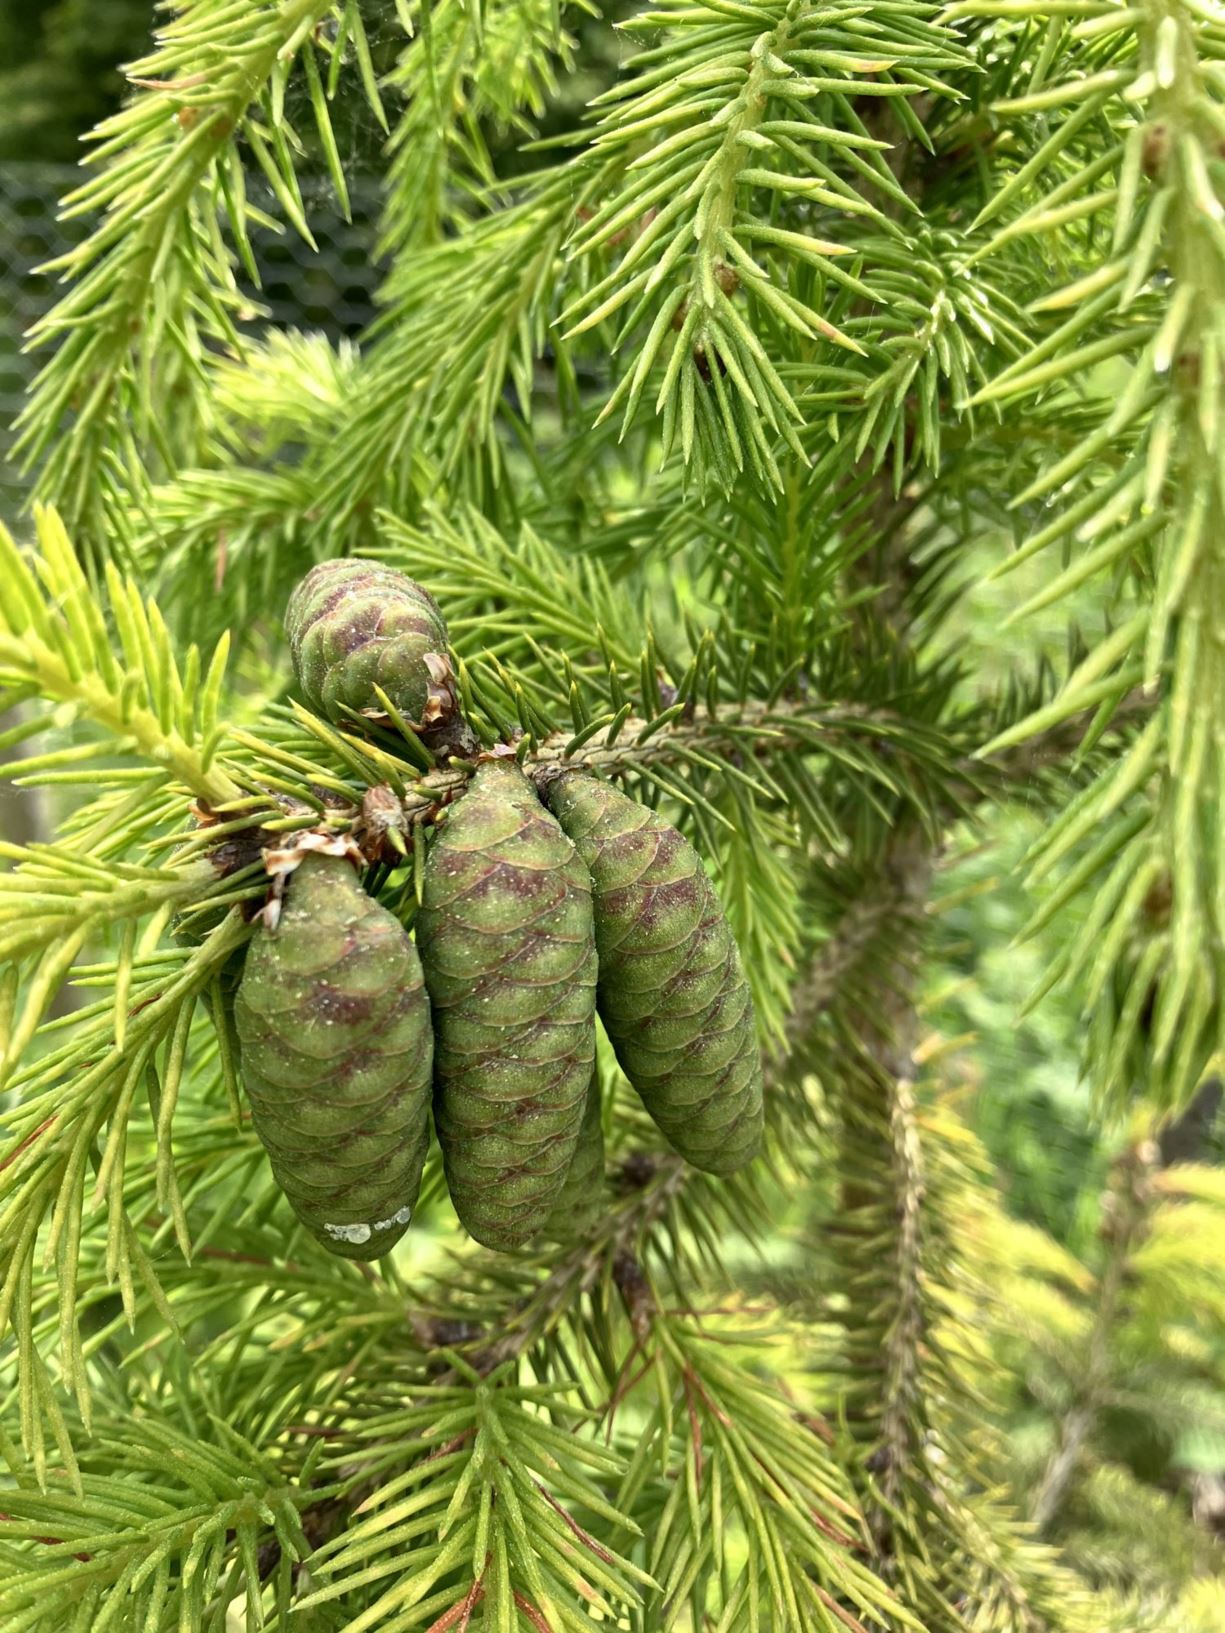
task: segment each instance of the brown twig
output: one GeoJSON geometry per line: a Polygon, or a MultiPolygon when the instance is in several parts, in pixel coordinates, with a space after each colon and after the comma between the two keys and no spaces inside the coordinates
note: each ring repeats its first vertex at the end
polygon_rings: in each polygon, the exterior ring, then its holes
{"type": "Polygon", "coordinates": [[[526,1616],[538,1633],[553,1633],[543,1614],[537,1607],[533,1605],[516,1589],[512,1591],[515,1603],[522,1613],[526,1616]]]}
{"type": "Polygon", "coordinates": [[[549,1505],[561,1516],[568,1527],[596,1557],[611,1566],[615,1566],[617,1562],[615,1555],[598,1543],[548,1491],[540,1482],[533,1480],[533,1484],[549,1505]]]}
{"type": "Polygon", "coordinates": [[[465,1633],[475,1608],[484,1595],[483,1572],[473,1583],[467,1595],[445,1612],[427,1629],[425,1633],[451,1633],[452,1628],[457,1633],[465,1633]]]}
{"type": "Polygon", "coordinates": [[[21,1140],[0,1162],[0,1171],[4,1170],[14,1162],[44,1133],[58,1120],[58,1114],[53,1114],[21,1140]]]}
{"type": "Polygon", "coordinates": [[[867,1633],[865,1626],[854,1615],[841,1605],[823,1588],[818,1584],[809,1580],[809,1585],[822,1604],[850,1629],[852,1633],[867,1633]]]}
{"type": "Polygon", "coordinates": [[[686,1402],[686,1407],[690,1425],[690,1435],[694,1458],[695,1485],[699,1491],[701,1488],[704,1466],[703,1451],[703,1440],[700,1421],[693,1399],[692,1370],[687,1364],[682,1373],[686,1402]]]}
{"type": "Polygon", "coordinates": [[[451,1455],[469,1441],[475,1437],[476,1430],[473,1426],[456,1435],[452,1439],[430,1452],[423,1460],[426,1463],[451,1455]]]}

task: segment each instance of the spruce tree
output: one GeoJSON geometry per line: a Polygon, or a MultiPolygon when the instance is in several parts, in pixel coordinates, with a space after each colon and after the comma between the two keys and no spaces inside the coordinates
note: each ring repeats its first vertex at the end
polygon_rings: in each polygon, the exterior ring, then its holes
{"type": "MultiPolygon", "coordinates": [[[[61,821],[46,843],[2,846],[0,1184],[0,1629],[656,1630],[1085,1633],[1220,1626],[1220,1582],[1098,1569],[1084,1515],[1111,1492],[1109,1411],[1196,1412],[1218,1384],[1225,1188],[1211,1167],[1162,1163],[1158,1134],[1191,1105],[1221,1046],[1225,973],[1225,101],[1225,17],[1211,0],[642,0],[627,10],[516,0],[173,0],[65,208],[94,225],[59,265],[63,296],[32,337],[45,358],[22,422],[37,504],[0,551],[0,658],[8,774],[48,789],[61,821]],[[600,1034],[580,1182],[551,1214],[527,1184],[511,1252],[477,1246],[455,1221],[435,1140],[408,1232],[373,1265],[338,1254],[292,1210],[253,1122],[233,1004],[253,936],[274,936],[286,856],[313,849],[357,863],[373,929],[414,928],[437,846],[479,763],[517,762],[538,825],[557,778],[597,776],[683,830],[714,881],[750,986],[765,1065],[765,1154],[730,1175],[692,1167],[667,1144],[600,1034]],[[1034,1003],[1059,986],[1082,1007],[1085,1068],[1103,1126],[1127,1132],[1093,1266],[1006,1216],[922,1012],[946,855],[1017,800],[1043,817],[1025,878],[1059,949],[1034,1003]],[[291,593],[314,565],[347,556],[423,584],[448,635],[425,710],[309,705],[282,624],[291,593]],[[356,346],[261,328],[251,226],[269,218],[312,243],[311,203],[325,183],[346,208],[352,108],[382,130],[381,315],[356,346]],[[1000,1424],[1021,1377],[1042,1374],[1056,1441],[1045,1468],[1019,1476],[1000,1424]],[[1008,646],[967,637],[966,610],[1007,574],[1008,646]],[[803,1255],[775,1265],[784,1207],[803,1213],[803,1255]]],[[[456,1120],[447,1163],[471,1160],[456,1120]]]]}

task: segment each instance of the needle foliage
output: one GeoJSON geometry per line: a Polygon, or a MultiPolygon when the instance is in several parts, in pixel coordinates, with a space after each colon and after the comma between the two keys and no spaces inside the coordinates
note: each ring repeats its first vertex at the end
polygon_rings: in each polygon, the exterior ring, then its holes
{"type": "Polygon", "coordinates": [[[1215,0],[679,0],[170,0],[64,207],[90,230],[56,265],[63,293],[30,337],[43,362],[21,422],[37,503],[0,547],[2,774],[45,792],[55,832],[0,856],[0,1625],[9,1633],[166,1628],[541,1633],[598,1626],[652,1633],[1132,1633],[1216,1626],[1221,1563],[1181,1492],[1144,1493],[1199,1581],[1111,1565],[1138,1480],[1110,1450],[1111,1412],[1184,1420],[1218,1391],[1225,1194],[1211,1166],[1158,1164],[1153,1139],[1194,1102],[1225,1029],[1225,24],[1215,0]],[[412,1230],[374,1267],[336,1258],[294,1219],[254,1132],[226,1007],[279,846],[367,841],[372,797],[394,813],[363,887],[411,928],[433,822],[495,749],[541,786],[562,766],[599,773],[682,828],[709,869],[739,948],[766,1053],[766,1155],[730,1178],[692,1171],[664,1146],[598,1039],[606,1170],[574,1221],[504,1256],[462,1236],[432,1148],[412,1230]],[[942,1079],[942,1056],[919,1012],[945,844],[1023,799],[1042,821],[1025,869],[1035,936],[1058,951],[1038,986],[1077,1015],[1096,1116],[1129,1137],[1099,1258],[1087,1265],[1015,1220],[942,1079]],[[400,715],[321,721],[295,695],[281,616],[311,565],[350,553],[408,573],[439,602],[470,743],[442,742],[400,715]],[[370,332],[344,345],[263,325],[251,227],[272,222],[312,243],[312,200],[347,206],[355,116],[383,154],[382,307],[370,332]],[[1000,1430],[1022,1395],[1046,1413],[1046,1461],[1026,1474],[1000,1430]],[[965,611],[1010,573],[1008,642],[972,638],[965,611]]]}

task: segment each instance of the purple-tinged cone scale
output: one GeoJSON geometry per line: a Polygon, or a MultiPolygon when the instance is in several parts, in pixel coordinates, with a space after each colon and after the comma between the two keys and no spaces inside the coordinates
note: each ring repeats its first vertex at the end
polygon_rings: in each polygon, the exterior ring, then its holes
{"type": "Polygon", "coordinates": [[[551,782],[546,799],[588,868],[592,881],[599,968],[599,1010],[622,1068],[670,1144],[693,1166],[715,1174],[731,1173],[752,1159],[760,1149],[763,1124],[762,1064],[750,989],[718,897],[695,850],[669,823],[609,785],[576,773],[551,782]]]}
{"type": "Polygon", "coordinates": [[[255,933],[234,1005],[243,1077],[257,1133],[268,1152],[275,1176],[300,1220],[331,1252],[364,1261],[385,1254],[405,1232],[416,1202],[427,1148],[433,1049],[429,1007],[417,952],[404,928],[392,914],[365,894],[348,860],[314,853],[306,855],[290,877],[278,928],[255,933]]]}
{"type": "Polygon", "coordinates": [[[522,1246],[542,1230],[566,1180],[575,1153],[593,1068],[596,967],[590,880],[573,847],[515,763],[493,760],[478,767],[467,790],[440,827],[427,857],[417,937],[434,1015],[436,1045],[435,1118],[450,1193],[460,1221],[477,1241],[504,1250],[522,1246]]]}
{"type": "Polygon", "coordinates": [[[409,724],[424,722],[432,682],[426,654],[445,654],[448,634],[440,611],[430,594],[405,575],[378,562],[360,557],[323,562],[310,571],[291,595],[285,622],[295,674],[304,699],[313,711],[338,724],[350,720],[349,712],[379,714],[385,712],[374,687],[378,685],[409,724]]]}

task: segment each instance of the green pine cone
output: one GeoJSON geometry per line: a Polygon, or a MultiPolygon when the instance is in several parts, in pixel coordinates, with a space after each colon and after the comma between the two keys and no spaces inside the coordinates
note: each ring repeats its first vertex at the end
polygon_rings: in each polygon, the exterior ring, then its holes
{"type": "Polygon", "coordinates": [[[377,684],[409,723],[423,722],[432,682],[425,654],[446,652],[447,629],[435,601],[421,586],[399,572],[362,557],[323,562],[312,569],[292,593],[286,615],[286,626],[296,678],[307,705],[324,717],[338,724],[351,718],[344,710],[383,712],[374,688],[377,684]]]}
{"type": "Polygon", "coordinates": [[[301,1221],[329,1250],[347,1257],[372,1260],[388,1251],[406,1230],[416,1200],[427,1150],[432,1048],[429,1006],[417,952],[400,922],[364,892],[348,860],[308,853],[291,876],[277,930],[260,929],[252,941],[235,1004],[243,1073],[257,1131],[269,1154],[275,1176],[301,1221]]]}
{"type": "Polygon", "coordinates": [[[599,1076],[593,1069],[587,1092],[577,1146],[563,1185],[541,1233],[553,1241],[567,1241],[587,1230],[606,1208],[605,1160],[599,1076]]]}
{"type": "Polygon", "coordinates": [[[540,1231],[565,1181],[576,1146],[593,1065],[596,968],[590,881],[573,847],[515,764],[497,760],[481,765],[435,838],[427,858],[417,936],[435,1019],[436,1055],[435,1119],[452,1200],[462,1223],[477,1241],[502,1250],[520,1246],[540,1231]]]}
{"type": "Polygon", "coordinates": [[[760,1147],[763,1123],[762,1065],[750,989],[718,897],[695,850],[671,825],[609,785],[581,775],[567,775],[548,786],[547,800],[588,868],[592,878],[599,968],[599,1011],[622,1068],[672,1146],[694,1166],[712,1173],[730,1173],[754,1158],[760,1147]]]}

